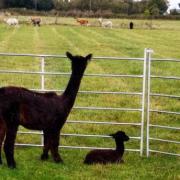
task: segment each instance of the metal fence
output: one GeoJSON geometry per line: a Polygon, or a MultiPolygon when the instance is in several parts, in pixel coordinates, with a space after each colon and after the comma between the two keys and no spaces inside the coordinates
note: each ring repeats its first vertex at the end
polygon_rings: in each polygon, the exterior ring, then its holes
{"type": "MultiPolygon", "coordinates": [[[[131,61],[129,62],[139,61],[143,63],[142,70],[143,74],[136,75],[130,74],[131,75],[119,74],[85,74],[85,76],[103,78],[101,77],[126,78],[132,78],[141,79],[142,83],[141,92],[120,92],[98,91],[79,91],[79,93],[92,94],[104,94],[125,95],[138,96],[141,100],[141,106],[136,108],[107,107],[74,107],[74,109],[83,110],[81,109],[92,110],[109,110],[118,111],[133,112],[137,112],[141,113],[141,119],[137,122],[111,122],[76,120],[67,120],[67,123],[92,124],[105,125],[115,125],[132,126],[139,127],[139,132],[140,136],[130,137],[133,140],[139,140],[139,148],[133,149],[126,149],[129,151],[139,152],[142,156],[145,148],[148,156],[149,156],[149,152],[157,152],[175,155],[172,153],[164,152],[156,150],[150,149],[149,144],[149,140],[160,141],[166,141],[170,143],[180,143],[180,142],[176,141],[155,138],[149,136],[149,129],[154,127],[163,128],[167,128],[179,130],[180,128],[176,127],[172,127],[150,124],[150,113],[161,113],[180,114],[179,112],[172,112],[150,109],[150,96],[160,96],[172,98],[180,98],[180,96],[172,95],[160,94],[150,93],[150,82],[151,78],[174,79],[179,80],[180,78],[178,77],[153,76],[150,72],[151,65],[151,61],[169,61],[174,62],[179,64],[180,60],[170,59],[151,59],[152,50],[146,48],[144,52],[144,57],[140,58],[132,58],[110,57],[95,57],[92,59],[97,60],[109,61],[107,60],[122,61],[131,61]],[[145,145],[144,140],[145,136],[147,140],[146,147],[142,147],[145,145]],[[144,130],[146,126],[146,134],[144,130]]],[[[32,71],[8,70],[0,69],[0,74],[33,74],[40,75],[41,81],[41,89],[32,89],[32,90],[44,92],[53,91],[59,92],[64,90],[46,89],[45,82],[45,75],[55,76],[53,75],[60,76],[65,76],[70,75],[70,73],[56,72],[49,72],[45,71],[45,62],[47,58],[53,58],[62,59],[67,57],[63,55],[44,55],[24,54],[4,53],[0,53],[0,56],[25,57],[31,57],[40,59],[40,71],[32,71]]],[[[60,134],[63,136],[89,137],[108,138],[111,136],[106,135],[84,134],[60,134]]],[[[96,147],[74,146],[61,146],[59,147],[70,148],[93,149],[110,149],[112,148],[96,147]]],[[[35,134],[42,135],[42,132],[30,131],[24,132],[20,131],[17,133],[24,134],[35,134]]],[[[17,144],[15,145],[28,146],[43,146],[43,136],[41,144],[17,144]]],[[[174,154],[178,156],[179,154],[174,154]]]]}
{"type": "Polygon", "coordinates": [[[180,127],[175,127],[164,125],[159,124],[155,124],[151,123],[151,117],[150,115],[154,113],[157,114],[169,114],[173,116],[177,115],[179,118],[180,112],[176,112],[158,109],[152,109],[151,106],[151,98],[154,97],[160,97],[172,99],[176,99],[177,103],[180,99],[180,96],[178,95],[171,94],[155,93],[151,93],[151,83],[152,79],[156,79],[173,81],[175,80],[179,81],[180,79],[180,77],[174,76],[169,76],[153,75],[151,72],[151,68],[153,63],[158,62],[164,63],[169,62],[174,63],[174,67],[177,63],[180,63],[180,60],[176,59],[153,59],[151,58],[151,54],[148,54],[149,58],[148,62],[147,85],[148,83],[147,92],[147,127],[146,125],[147,132],[146,130],[147,137],[146,152],[147,158],[150,154],[150,152],[165,154],[170,155],[180,156],[180,154],[179,153],[175,153],[159,150],[158,143],[156,143],[157,145],[156,144],[157,149],[154,149],[150,147],[150,142],[154,141],[155,142],[162,142],[172,144],[177,144],[179,147],[180,141],[167,139],[158,138],[153,136],[152,138],[150,135],[150,130],[155,128],[159,130],[160,129],[176,131],[178,131],[179,133],[180,127]]]}

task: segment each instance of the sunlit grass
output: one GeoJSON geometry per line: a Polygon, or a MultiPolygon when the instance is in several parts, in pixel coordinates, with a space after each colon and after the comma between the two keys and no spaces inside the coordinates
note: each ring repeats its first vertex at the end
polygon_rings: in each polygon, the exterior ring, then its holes
{"type": "Polygon", "coordinates": [[[114,179],[112,180],[121,179],[125,180],[128,179],[135,179],[139,180],[144,179],[178,179],[179,175],[178,168],[180,164],[175,157],[170,157],[162,155],[156,155],[149,158],[143,158],[138,155],[126,152],[124,156],[125,164],[116,165],[118,164],[110,165],[95,165],[91,166],[83,165],[83,160],[87,152],[86,150],[74,150],[62,149],[61,151],[62,157],[66,163],[62,164],[55,164],[50,157],[49,161],[41,162],[39,156],[41,152],[39,148],[16,148],[16,152],[15,155],[18,162],[17,170],[10,170],[5,166],[1,167],[0,175],[2,179],[39,179],[37,180],[46,179],[68,179],[72,180],[87,179],[92,179],[96,180],[103,179],[114,179]]]}
{"type": "MultiPolygon", "coordinates": [[[[19,28],[8,27],[4,24],[0,24],[0,52],[28,53],[39,54],[63,54],[67,51],[77,54],[85,55],[91,52],[95,56],[143,57],[144,48],[149,47],[155,50],[153,57],[164,58],[180,58],[179,49],[180,38],[179,33],[180,26],[178,21],[154,21],[158,28],[151,30],[146,28],[142,29],[145,22],[135,20],[137,29],[131,31],[125,28],[105,29],[97,27],[62,26],[62,24],[77,25],[72,18],[61,18],[61,25],[45,25],[39,28],[28,25],[21,24],[19,28]]],[[[32,148],[18,148],[16,150],[16,157],[18,164],[18,173],[9,172],[4,165],[0,173],[0,177],[20,179],[32,179],[37,176],[40,179],[58,178],[67,179],[89,179],[93,177],[95,179],[132,179],[149,179],[147,178],[161,179],[165,178],[174,179],[178,176],[177,166],[178,158],[173,157],[171,158],[159,155],[153,156],[149,159],[144,158],[140,158],[138,153],[128,153],[125,157],[126,163],[122,166],[117,165],[101,166],[93,166],[91,167],[83,166],[82,163],[86,151],[80,150],[62,150],[65,165],[55,165],[51,161],[43,163],[39,161],[40,149],[32,148]],[[164,163],[168,168],[163,169],[164,163]],[[24,168],[25,172],[20,171],[24,168]]],[[[82,91],[110,91],[117,92],[121,91],[134,92],[142,92],[142,78],[136,78],[92,77],[84,76],[80,89],[82,91]]],[[[141,108],[141,96],[102,94],[78,94],[75,106],[105,107],[132,108],[141,108]]],[[[68,118],[70,120],[121,122],[141,122],[141,112],[129,112],[110,110],[81,110],[73,109],[68,118]]],[[[143,62],[137,62],[105,60],[91,60],[85,74],[112,74],[143,75],[143,62]]],[[[94,134],[107,135],[120,129],[126,131],[129,136],[134,137],[140,136],[140,126],[104,125],[66,123],[62,131],[63,133],[82,134],[94,134]]],[[[14,57],[0,57],[0,70],[40,71],[40,58],[14,57]]],[[[30,75],[0,74],[0,86],[15,85],[35,89],[40,89],[40,75],[30,75]]],[[[62,136],[61,145],[89,146],[106,147],[114,147],[114,143],[111,139],[100,138],[68,137],[62,136]]],[[[180,82],[177,80],[167,80],[151,79],[151,92],[158,93],[179,95],[180,82]]],[[[152,75],[176,76],[180,76],[180,63],[166,62],[152,62],[152,75]]],[[[180,112],[180,104],[179,99],[173,99],[157,97],[151,97],[151,108],[155,109],[180,112]]],[[[66,59],[62,59],[48,58],[45,62],[45,70],[48,72],[70,72],[70,62],[66,59]]],[[[57,76],[45,75],[45,89],[65,90],[69,76],[57,76]]],[[[169,125],[175,127],[179,126],[179,115],[168,115],[151,113],[151,124],[169,125]]],[[[164,130],[152,128],[150,132],[151,137],[155,137],[179,141],[179,132],[174,130],[164,130]]],[[[179,153],[179,145],[170,143],[151,141],[150,147],[164,151],[171,151],[175,153],[179,153]]],[[[41,144],[41,136],[37,135],[18,135],[17,142],[22,143],[30,143],[41,144]]],[[[132,139],[127,143],[126,148],[139,148],[139,140],[132,139]]],[[[120,26],[123,20],[112,20],[120,26]]],[[[92,23],[96,21],[95,19],[89,19],[92,23]]],[[[128,20],[123,21],[127,24],[128,20]]],[[[24,130],[21,126],[20,130],[24,130]]]]}

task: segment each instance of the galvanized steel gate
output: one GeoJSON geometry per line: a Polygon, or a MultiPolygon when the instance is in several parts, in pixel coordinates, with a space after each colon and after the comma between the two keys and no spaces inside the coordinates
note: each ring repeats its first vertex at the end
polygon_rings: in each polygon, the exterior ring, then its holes
{"type": "Polygon", "coordinates": [[[180,96],[179,95],[169,94],[162,94],[161,92],[157,94],[158,93],[152,93],[151,90],[151,81],[154,79],[166,80],[173,81],[179,81],[180,79],[180,77],[174,76],[167,76],[153,75],[151,72],[152,64],[159,62],[163,63],[170,62],[175,64],[180,63],[180,60],[176,59],[159,59],[151,58],[151,54],[148,53],[149,58],[148,59],[147,64],[148,62],[147,67],[148,72],[147,75],[147,103],[146,101],[147,106],[147,110],[146,127],[146,152],[147,158],[150,154],[150,152],[152,152],[170,155],[180,156],[180,153],[174,153],[166,151],[158,150],[158,145],[156,150],[150,147],[150,142],[162,142],[172,144],[172,143],[175,144],[179,145],[180,143],[180,141],[174,140],[164,139],[156,137],[154,137],[154,134],[152,138],[150,135],[150,130],[151,130],[155,128],[158,129],[156,130],[161,129],[167,130],[178,131],[179,133],[180,127],[175,127],[164,125],[156,124],[152,124],[151,121],[151,117],[150,115],[154,113],[157,114],[164,114],[169,115],[167,114],[179,116],[178,117],[179,120],[179,118],[180,112],[174,112],[165,110],[157,109],[152,109],[151,106],[151,98],[156,97],[162,97],[172,99],[176,99],[176,101],[179,101],[180,100],[180,96]]]}
{"type": "MultiPolygon", "coordinates": [[[[180,77],[173,77],[157,76],[151,75],[151,62],[160,61],[164,62],[168,61],[176,63],[180,63],[180,60],[172,59],[152,59],[151,55],[153,51],[150,49],[144,49],[144,58],[132,58],[110,57],[94,57],[95,60],[112,60],[119,61],[123,60],[132,61],[139,61],[143,62],[142,70],[143,68],[143,74],[138,75],[106,74],[85,74],[85,76],[104,77],[112,77],[135,78],[140,78],[142,81],[142,92],[112,92],[90,91],[81,91],[78,93],[101,94],[119,94],[126,95],[141,96],[141,107],[135,108],[130,108],[94,107],[73,107],[76,109],[104,110],[129,111],[136,111],[141,113],[141,118],[140,122],[129,123],[119,122],[107,122],[85,121],[80,120],[78,121],[68,120],[67,123],[76,123],[99,124],[124,125],[130,125],[139,127],[140,135],[141,136],[131,137],[131,139],[136,139],[140,141],[139,145],[139,149],[127,149],[128,151],[132,151],[139,152],[142,156],[145,148],[146,150],[146,154],[148,157],[150,152],[162,153],[167,154],[180,156],[180,154],[176,154],[174,153],[161,151],[150,148],[150,141],[160,141],[179,144],[180,142],[171,140],[155,138],[156,137],[151,137],[149,132],[150,128],[162,128],[176,130],[180,130],[180,127],[175,127],[163,126],[155,124],[151,124],[150,113],[163,113],[180,115],[180,112],[174,112],[158,110],[150,108],[150,98],[154,96],[173,98],[179,99],[180,97],[176,95],[158,94],[151,93],[150,89],[152,88],[150,83],[152,78],[168,79],[173,80],[180,80],[180,77]]],[[[24,54],[4,53],[0,53],[0,56],[20,56],[29,57],[40,58],[40,63],[41,71],[35,72],[36,71],[2,70],[0,67],[0,74],[36,74],[40,75],[41,79],[41,89],[34,89],[37,91],[47,92],[52,90],[45,89],[45,75],[59,75],[63,76],[70,75],[70,73],[50,72],[45,72],[45,62],[46,58],[67,58],[62,55],[44,55],[24,54]]],[[[107,138],[111,137],[106,135],[74,134],[60,134],[63,136],[69,136],[92,137],[99,137],[107,138]]],[[[68,146],[61,146],[59,147],[71,148],[94,149],[108,149],[110,148],[96,147],[90,147],[68,146]]],[[[28,146],[43,146],[43,136],[41,144],[17,144],[15,145],[28,146]]],[[[37,134],[42,135],[42,132],[29,131],[27,132],[17,132],[23,134],[37,134]]],[[[54,89],[53,91],[60,91],[54,89]]]]}

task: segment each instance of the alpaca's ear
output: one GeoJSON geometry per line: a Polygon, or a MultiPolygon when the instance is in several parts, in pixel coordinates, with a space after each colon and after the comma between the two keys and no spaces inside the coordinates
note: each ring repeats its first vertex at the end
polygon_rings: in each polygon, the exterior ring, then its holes
{"type": "Polygon", "coordinates": [[[90,54],[85,57],[88,61],[89,60],[92,58],[92,54],[90,54]]]}
{"type": "Polygon", "coordinates": [[[70,59],[72,60],[73,58],[73,56],[70,52],[66,52],[66,56],[70,59]]]}

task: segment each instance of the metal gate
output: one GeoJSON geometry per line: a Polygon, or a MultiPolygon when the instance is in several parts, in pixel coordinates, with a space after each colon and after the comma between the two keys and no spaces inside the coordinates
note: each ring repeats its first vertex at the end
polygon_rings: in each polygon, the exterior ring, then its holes
{"type": "MultiPolygon", "coordinates": [[[[113,107],[91,107],[75,106],[74,109],[80,110],[116,111],[131,112],[139,112],[141,117],[138,122],[120,122],[96,121],[74,120],[68,119],[66,123],[91,124],[97,125],[128,126],[134,126],[138,128],[138,133],[139,135],[131,137],[132,141],[139,141],[139,148],[130,148],[126,150],[130,151],[138,152],[142,155],[145,148],[147,156],[149,156],[149,152],[156,152],[165,153],[161,151],[151,149],[149,145],[149,140],[159,141],[163,141],[171,143],[180,143],[179,141],[175,141],[156,138],[149,136],[149,132],[150,128],[156,127],[161,128],[168,128],[172,129],[179,130],[180,128],[176,127],[167,127],[150,123],[150,113],[166,113],[179,115],[179,112],[171,112],[152,109],[150,107],[150,97],[155,96],[160,96],[180,99],[180,96],[169,95],[163,94],[158,94],[150,93],[150,80],[153,78],[174,79],[179,80],[179,77],[173,77],[155,76],[151,75],[150,71],[151,67],[151,62],[158,61],[169,61],[179,63],[180,60],[170,59],[151,59],[152,49],[145,49],[144,53],[144,57],[140,58],[133,58],[111,57],[94,57],[93,59],[96,61],[119,61],[138,62],[138,65],[143,73],[138,75],[130,74],[86,74],[83,76],[90,77],[96,77],[100,78],[104,77],[111,78],[123,78],[140,79],[141,83],[141,92],[131,92],[97,91],[93,90],[87,91],[79,91],[79,93],[88,94],[103,94],[101,95],[109,94],[125,96],[139,96],[141,103],[140,107],[133,108],[113,107]],[[146,137],[146,143],[144,142],[146,137]],[[146,147],[143,145],[146,144],[146,147]]],[[[53,91],[60,92],[64,90],[50,89],[46,88],[45,80],[46,76],[69,76],[71,73],[45,71],[45,63],[48,58],[52,58],[63,61],[64,58],[67,58],[63,55],[44,55],[24,54],[4,53],[0,53],[0,56],[7,57],[24,57],[28,59],[28,57],[36,58],[40,59],[40,69],[37,71],[32,71],[26,70],[26,71],[10,69],[0,69],[0,74],[21,74],[40,75],[40,89],[30,89],[43,92],[53,91]]],[[[71,136],[80,137],[87,138],[85,137],[100,138],[111,138],[107,135],[91,134],[73,134],[65,133],[60,136],[71,136]]],[[[93,149],[112,149],[105,147],[80,146],[66,145],[62,145],[59,147],[70,148],[93,149]]],[[[42,139],[40,144],[30,143],[16,143],[16,145],[25,146],[43,146],[43,136],[41,136],[42,139]]],[[[20,131],[17,133],[24,134],[33,134],[42,135],[42,132],[32,131],[20,131]]],[[[174,153],[168,153],[166,154],[174,154],[174,153]]]]}
{"type": "MultiPolygon", "coordinates": [[[[174,119],[171,120],[174,121],[180,122],[180,115],[179,108],[178,106],[176,111],[165,110],[163,109],[159,109],[151,107],[152,105],[151,100],[156,97],[157,98],[163,98],[168,99],[169,102],[171,98],[175,102],[172,104],[176,107],[180,100],[180,96],[179,95],[169,94],[165,94],[161,92],[157,93],[155,93],[151,92],[152,87],[152,83],[150,83],[154,80],[161,80],[166,81],[163,83],[167,83],[167,81],[172,82],[176,81],[180,89],[180,77],[178,76],[173,76],[165,75],[167,76],[159,75],[154,75],[151,71],[151,69],[157,67],[156,63],[160,62],[161,64],[164,63],[170,63],[174,65],[172,66],[177,66],[175,65],[180,64],[180,60],[176,59],[159,59],[151,58],[151,54],[149,54],[148,63],[147,61],[148,65],[147,71],[148,69],[147,78],[147,108],[147,123],[146,130],[147,128],[146,135],[147,133],[146,139],[147,137],[146,146],[146,152],[147,158],[150,154],[150,152],[165,154],[171,155],[180,156],[180,152],[179,143],[180,145],[179,133],[180,127],[177,127],[177,123],[176,122],[176,126],[168,125],[163,125],[164,122],[157,122],[158,124],[152,122],[153,118],[151,118],[151,115],[155,114],[156,118],[159,115],[165,115],[167,118],[167,115],[171,115],[174,119]],[[160,130],[166,130],[168,135],[169,131],[173,131],[174,135],[174,139],[166,139],[166,137],[162,138],[156,137],[155,138],[155,133],[158,137],[160,134],[160,130]],[[161,150],[160,147],[160,143],[165,143],[173,147],[172,144],[175,144],[174,148],[171,149],[177,148],[176,149],[178,150],[174,152],[170,152],[170,150],[161,150]],[[153,147],[153,143],[156,143],[156,148],[154,147],[151,148],[152,145],[153,147]],[[151,135],[152,133],[149,131],[154,131],[156,128],[156,132],[151,135]]],[[[169,119],[165,119],[166,121],[169,119]]]]}

